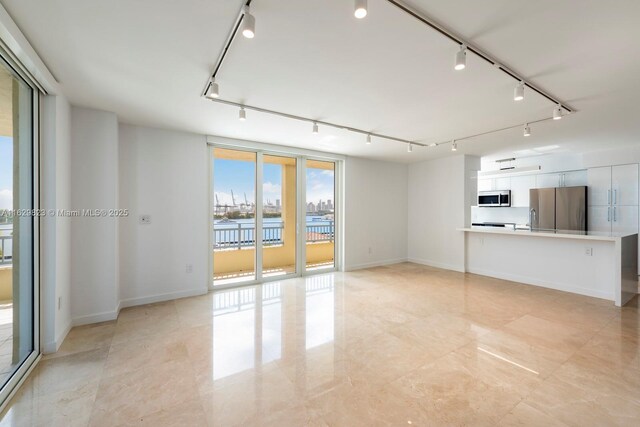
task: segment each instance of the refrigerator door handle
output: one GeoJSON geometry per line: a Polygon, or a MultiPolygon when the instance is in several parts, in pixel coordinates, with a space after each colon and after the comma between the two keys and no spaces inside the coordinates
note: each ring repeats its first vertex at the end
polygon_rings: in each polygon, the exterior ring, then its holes
{"type": "Polygon", "coordinates": [[[614,204],[617,204],[617,189],[614,189],[614,204]]]}
{"type": "Polygon", "coordinates": [[[614,205],[613,210],[613,218],[614,222],[617,222],[616,208],[614,205]]]}
{"type": "Polygon", "coordinates": [[[611,204],[611,191],[609,188],[607,191],[607,204],[611,204]]]}
{"type": "Polygon", "coordinates": [[[611,209],[612,208],[608,207],[607,214],[607,221],[610,222],[611,220],[611,209]]]}

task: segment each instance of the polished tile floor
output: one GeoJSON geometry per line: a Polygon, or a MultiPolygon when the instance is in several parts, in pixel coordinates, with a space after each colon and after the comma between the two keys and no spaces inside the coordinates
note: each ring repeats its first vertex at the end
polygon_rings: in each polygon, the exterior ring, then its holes
{"type": "Polygon", "coordinates": [[[334,273],[290,280],[123,310],[117,321],[72,329],[59,352],[45,358],[13,399],[0,425],[73,426],[164,425],[189,426],[411,426],[516,425],[549,426],[627,426],[640,424],[640,317],[636,300],[623,309],[615,308],[611,302],[473,275],[468,275],[405,263],[348,273],[334,273]]]}

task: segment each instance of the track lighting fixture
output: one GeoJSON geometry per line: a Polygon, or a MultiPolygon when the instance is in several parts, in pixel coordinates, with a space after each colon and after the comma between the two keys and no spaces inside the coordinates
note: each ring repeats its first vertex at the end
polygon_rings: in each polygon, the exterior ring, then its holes
{"type": "Polygon", "coordinates": [[[250,9],[249,5],[244,7],[243,28],[242,33],[244,37],[251,39],[255,37],[255,17],[250,13],[250,9]]]}
{"type": "Polygon", "coordinates": [[[367,16],[368,11],[367,6],[367,0],[355,0],[355,5],[354,16],[358,19],[362,19],[367,16]]]}
{"type": "Polygon", "coordinates": [[[312,132],[315,134],[318,134],[319,132],[319,128],[317,123],[315,121],[313,124],[313,128],[312,132]]]}
{"type": "Polygon", "coordinates": [[[366,140],[366,144],[369,145],[373,142],[372,141],[371,134],[367,134],[366,140]]]}
{"type": "Polygon", "coordinates": [[[557,107],[554,108],[553,115],[553,120],[558,120],[562,119],[563,113],[563,111],[561,105],[558,104],[557,107]]]}
{"type": "Polygon", "coordinates": [[[407,152],[410,153],[413,151],[413,145],[410,143],[409,143],[407,148],[407,152]]]}
{"type": "Polygon", "coordinates": [[[531,135],[531,130],[529,124],[525,124],[523,134],[526,138],[527,137],[531,135]]]}
{"type": "Polygon", "coordinates": [[[451,152],[452,151],[457,151],[457,143],[454,139],[452,142],[451,152]]]}
{"type": "Polygon", "coordinates": [[[211,80],[205,96],[211,99],[220,97],[219,96],[219,87],[217,83],[213,80],[211,80]]]}
{"type": "Polygon", "coordinates": [[[520,101],[524,99],[524,94],[525,86],[524,82],[521,82],[515,87],[514,92],[514,100],[516,101],[520,101]]]}
{"type": "Polygon", "coordinates": [[[239,120],[241,121],[245,121],[246,119],[246,112],[244,108],[245,107],[241,107],[239,111],[239,120]]]}
{"type": "Polygon", "coordinates": [[[460,49],[456,54],[455,70],[463,70],[466,66],[466,45],[462,44],[460,47],[460,49]]]}

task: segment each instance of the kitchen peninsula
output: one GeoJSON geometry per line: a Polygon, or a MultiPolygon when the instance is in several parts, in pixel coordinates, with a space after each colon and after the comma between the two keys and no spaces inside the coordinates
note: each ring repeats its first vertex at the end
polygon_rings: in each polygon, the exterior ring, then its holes
{"type": "Polygon", "coordinates": [[[534,231],[510,230],[482,227],[457,229],[465,234],[465,271],[472,273],[611,300],[618,306],[625,305],[638,291],[638,233],[617,233],[562,231],[534,231]]]}

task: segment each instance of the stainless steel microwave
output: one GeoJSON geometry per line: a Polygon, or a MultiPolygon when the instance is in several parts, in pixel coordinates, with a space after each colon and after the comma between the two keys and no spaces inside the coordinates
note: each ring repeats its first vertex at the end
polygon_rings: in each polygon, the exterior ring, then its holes
{"type": "Polygon", "coordinates": [[[478,193],[478,207],[511,207],[511,190],[501,190],[499,191],[482,191],[478,193]]]}

